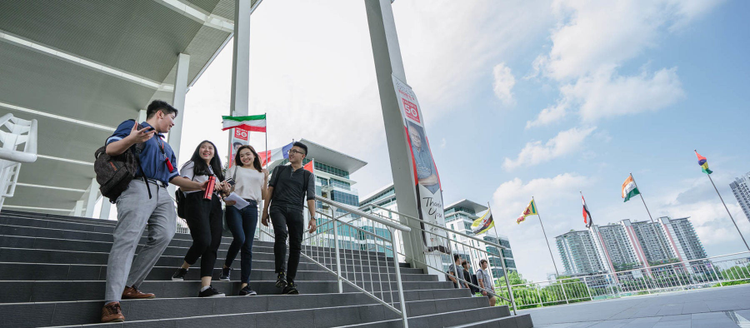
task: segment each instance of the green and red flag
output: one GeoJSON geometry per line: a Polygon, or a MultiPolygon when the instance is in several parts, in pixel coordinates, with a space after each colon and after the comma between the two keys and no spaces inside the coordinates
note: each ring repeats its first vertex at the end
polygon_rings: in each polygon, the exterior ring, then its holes
{"type": "Polygon", "coordinates": [[[223,126],[222,130],[227,130],[233,128],[241,128],[248,131],[257,132],[266,132],[266,114],[260,114],[262,115],[240,116],[222,116],[223,120],[223,126]]]}

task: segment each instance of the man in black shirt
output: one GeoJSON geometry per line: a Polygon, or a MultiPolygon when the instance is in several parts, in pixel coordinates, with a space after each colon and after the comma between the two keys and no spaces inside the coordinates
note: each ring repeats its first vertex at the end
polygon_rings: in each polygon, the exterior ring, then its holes
{"type": "Polygon", "coordinates": [[[303,215],[304,203],[306,198],[310,217],[308,228],[311,234],[317,229],[315,218],[315,192],[314,175],[310,172],[303,169],[302,161],[307,156],[307,146],[299,142],[295,142],[289,152],[289,166],[279,166],[274,169],[265,198],[261,224],[268,226],[269,208],[275,235],[274,251],[275,259],[275,271],[277,275],[276,287],[283,288],[282,294],[299,294],[297,286],[294,282],[301,252],[301,244],[304,231],[304,219],[303,215]],[[289,257],[286,271],[284,264],[287,249],[286,244],[287,237],[289,237],[289,257]]]}

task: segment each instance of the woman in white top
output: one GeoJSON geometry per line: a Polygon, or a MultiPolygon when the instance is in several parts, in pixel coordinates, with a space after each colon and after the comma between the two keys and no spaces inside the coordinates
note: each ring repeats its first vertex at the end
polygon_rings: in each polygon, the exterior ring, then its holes
{"type": "Polygon", "coordinates": [[[221,167],[221,162],[213,143],[207,140],[200,143],[194,152],[191,158],[180,170],[181,175],[194,181],[201,182],[207,181],[213,175],[216,179],[214,192],[210,200],[204,198],[204,191],[189,191],[185,192],[186,219],[193,242],[184,259],[184,263],[173,276],[172,280],[182,281],[191,265],[201,258],[201,289],[198,297],[217,297],[226,296],[211,286],[213,270],[221,240],[223,227],[222,220],[223,214],[219,192],[229,189],[223,182],[224,178],[221,167]]]}
{"type": "Polygon", "coordinates": [[[241,249],[241,289],[238,295],[245,296],[257,294],[249,285],[252,261],[252,247],[258,220],[258,206],[265,195],[268,178],[268,172],[262,168],[259,157],[253,147],[248,145],[239,147],[234,160],[235,165],[227,171],[227,176],[232,178],[234,182],[234,192],[239,196],[249,202],[249,205],[241,209],[237,209],[233,201],[226,201],[226,221],[234,239],[227,253],[227,257],[221,275],[221,280],[229,280],[232,262],[241,249]]]}

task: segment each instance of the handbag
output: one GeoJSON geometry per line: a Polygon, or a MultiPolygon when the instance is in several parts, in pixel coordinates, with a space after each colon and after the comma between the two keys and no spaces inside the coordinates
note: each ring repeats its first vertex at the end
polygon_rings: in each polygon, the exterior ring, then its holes
{"type": "MultiPolygon", "coordinates": [[[[178,217],[185,219],[187,215],[187,211],[186,196],[184,192],[180,189],[176,189],[175,192],[175,200],[177,204],[177,213],[178,217]]],[[[190,181],[193,181],[195,176],[195,172],[193,172],[193,176],[190,181]]]]}

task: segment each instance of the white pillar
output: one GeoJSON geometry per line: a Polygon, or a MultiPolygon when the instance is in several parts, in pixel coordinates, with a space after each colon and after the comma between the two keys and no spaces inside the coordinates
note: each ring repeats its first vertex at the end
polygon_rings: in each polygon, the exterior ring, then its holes
{"type": "Polygon", "coordinates": [[[100,212],[99,217],[99,219],[108,220],[109,218],[111,208],[111,204],[108,198],[104,197],[102,197],[102,203],[100,212]]]}
{"type": "Polygon", "coordinates": [[[89,193],[85,205],[86,206],[85,217],[93,217],[94,213],[94,208],[97,201],[98,200],[99,186],[95,178],[90,182],[89,193]]]}
{"type": "Polygon", "coordinates": [[[179,53],[177,67],[175,77],[173,97],[171,105],[180,111],[174,121],[174,125],[171,129],[168,136],[168,142],[175,154],[178,163],[180,163],[180,158],[179,156],[183,124],[183,120],[186,113],[185,108],[185,101],[188,84],[188,75],[190,60],[190,55],[179,53]]]}
{"type": "Polygon", "coordinates": [[[84,202],[83,200],[79,200],[77,201],[76,202],[75,207],[73,211],[73,216],[81,216],[83,208],[84,202]]]}
{"type": "Polygon", "coordinates": [[[251,4],[252,0],[235,0],[235,7],[234,31],[233,48],[232,87],[231,94],[230,115],[248,115],[249,97],[249,68],[250,46],[250,21],[252,9],[251,4]]]}
{"type": "Polygon", "coordinates": [[[147,117],[147,111],[144,109],[139,110],[138,123],[142,123],[142,122],[146,121],[147,117]]]}
{"type": "MultiPolygon", "coordinates": [[[[414,178],[411,171],[412,163],[402,116],[398,105],[396,92],[391,75],[406,83],[406,79],[390,0],[365,0],[370,35],[384,121],[392,173],[399,212],[414,217],[418,217],[417,201],[414,178]]],[[[418,267],[427,268],[415,261],[426,262],[420,224],[415,220],[408,220],[401,217],[401,223],[409,225],[412,229],[409,240],[404,240],[404,249],[407,261],[418,267]]]]}

